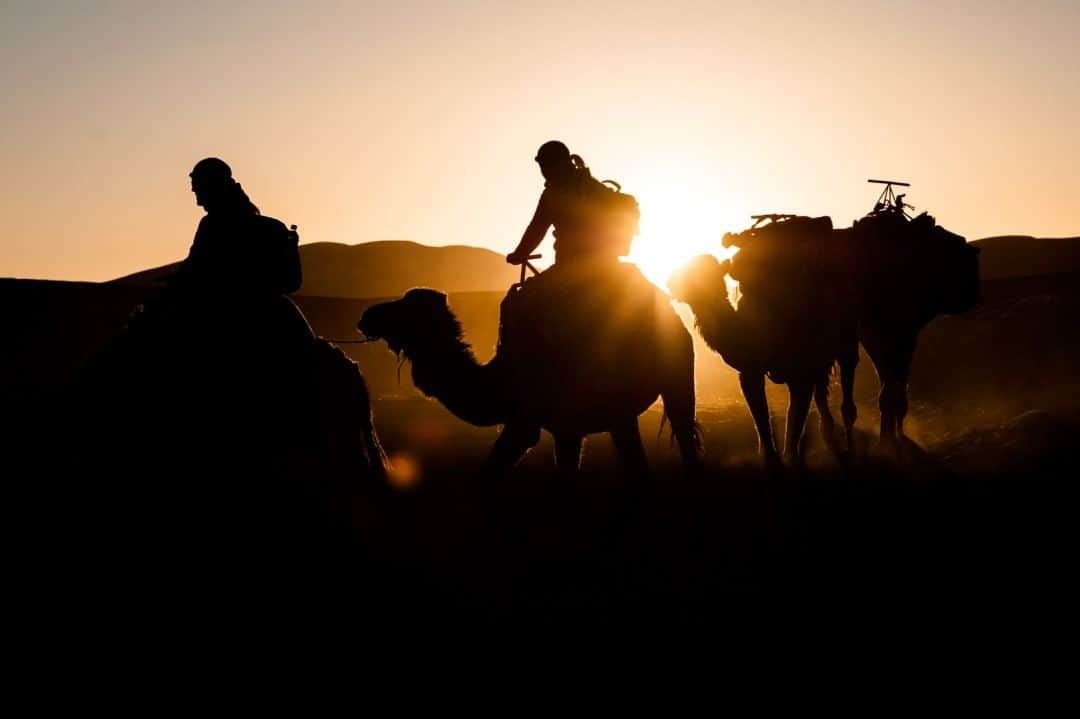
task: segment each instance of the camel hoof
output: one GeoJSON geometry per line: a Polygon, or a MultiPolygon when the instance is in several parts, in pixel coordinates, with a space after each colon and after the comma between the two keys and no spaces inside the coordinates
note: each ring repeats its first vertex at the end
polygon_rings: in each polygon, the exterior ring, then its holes
{"type": "MultiPolygon", "coordinates": [[[[682,468],[682,479],[690,481],[701,479],[705,477],[705,463],[699,459],[695,459],[697,460],[684,462],[682,468]]],[[[654,477],[651,473],[647,476],[651,481],[654,477]]]]}
{"type": "Polygon", "coordinates": [[[835,431],[822,431],[821,435],[824,444],[832,455],[835,457],[841,457],[843,454],[843,448],[840,439],[835,431]]]}
{"type": "Polygon", "coordinates": [[[784,467],[784,463],[779,453],[775,451],[766,451],[761,451],[761,457],[766,469],[773,471],[782,470],[784,467]]]}
{"type": "Polygon", "coordinates": [[[899,447],[895,438],[887,437],[882,437],[878,439],[875,448],[877,453],[894,459],[898,458],[899,451],[899,447]]]}

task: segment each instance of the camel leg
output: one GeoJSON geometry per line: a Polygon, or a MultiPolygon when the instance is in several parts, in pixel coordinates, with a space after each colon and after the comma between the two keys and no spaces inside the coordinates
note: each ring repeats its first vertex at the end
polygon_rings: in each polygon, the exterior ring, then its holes
{"type": "MultiPolygon", "coordinates": [[[[699,426],[696,420],[695,393],[692,373],[688,384],[675,391],[666,391],[661,393],[665,412],[670,423],[673,435],[679,447],[684,473],[688,476],[696,476],[701,474],[703,470],[701,435],[699,426]]],[[[635,433],[637,424],[635,417],[635,433]]]]}
{"type": "Polygon", "coordinates": [[[801,443],[814,389],[813,384],[808,382],[801,382],[788,384],[790,397],[785,432],[785,458],[792,464],[802,464],[802,452],[801,443]]]}
{"type": "Polygon", "coordinates": [[[882,411],[880,445],[883,451],[894,455],[900,451],[903,437],[902,428],[903,416],[907,410],[906,383],[901,377],[890,375],[883,383],[878,403],[882,411]]]}
{"type": "Polygon", "coordinates": [[[583,437],[579,435],[560,435],[554,437],[555,443],[555,452],[556,464],[559,475],[565,479],[571,479],[575,477],[580,467],[581,453],[583,442],[583,437]]]}
{"type": "Polygon", "coordinates": [[[893,412],[892,393],[892,379],[886,376],[882,381],[879,396],[880,423],[879,430],[879,444],[884,448],[891,447],[895,440],[895,424],[893,412]]]}
{"type": "Polygon", "coordinates": [[[907,381],[898,381],[895,385],[892,400],[896,446],[896,450],[898,457],[904,457],[907,453],[907,445],[908,441],[904,433],[903,426],[908,409],[907,388],[907,381]]]}
{"type": "Polygon", "coordinates": [[[895,429],[897,441],[902,441],[906,439],[903,426],[908,410],[907,383],[898,383],[895,389],[894,404],[895,429]]]}
{"type": "Polygon", "coordinates": [[[764,373],[740,373],[739,378],[741,388],[748,405],[757,430],[759,441],[759,453],[765,460],[767,464],[774,465],[780,464],[780,459],[774,443],[764,383],[765,379],[764,373]]]}
{"type": "Polygon", "coordinates": [[[632,420],[619,425],[611,430],[610,435],[624,470],[632,480],[639,481],[649,476],[648,464],[640,434],[637,417],[632,420]]]}
{"type": "Polygon", "coordinates": [[[488,476],[504,476],[519,461],[521,457],[540,440],[540,432],[537,427],[517,424],[507,424],[499,435],[485,463],[484,473],[488,476]]]}
{"type": "Polygon", "coordinates": [[[814,386],[814,398],[820,419],[820,428],[823,441],[833,454],[838,454],[836,431],[836,424],[829,406],[829,377],[827,372],[814,386]]]}
{"type": "Polygon", "coordinates": [[[893,400],[894,373],[888,357],[880,358],[873,356],[880,383],[880,389],[878,399],[880,417],[878,445],[881,450],[889,452],[895,443],[895,420],[893,412],[894,405],[893,400]]]}
{"type": "Polygon", "coordinates": [[[883,379],[881,392],[879,398],[879,405],[882,413],[880,443],[883,449],[890,452],[894,452],[898,450],[904,438],[903,429],[903,422],[908,409],[907,392],[907,378],[905,370],[890,373],[883,379]]]}
{"type": "Polygon", "coordinates": [[[704,469],[702,458],[703,451],[700,428],[696,420],[696,396],[693,347],[690,339],[678,318],[673,317],[673,331],[680,336],[680,340],[665,351],[663,362],[663,377],[660,393],[664,409],[680,451],[684,474],[689,477],[701,476],[704,469]]]}
{"type": "Polygon", "coordinates": [[[913,337],[910,344],[906,344],[898,354],[898,362],[897,373],[894,384],[892,401],[896,438],[902,447],[906,438],[903,429],[903,425],[908,409],[908,387],[911,367],[915,346],[915,341],[913,337]]]}
{"type": "Polygon", "coordinates": [[[878,402],[880,417],[878,448],[888,453],[894,443],[895,422],[892,410],[891,390],[894,374],[893,365],[893,344],[882,339],[876,326],[860,325],[860,340],[872,361],[880,383],[878,402]]]}
{"type": "Polygon", "coordinates": [[[845,430],[845,437],[849,456],[854,455],[854,427],[857,417],[857,407],[853,397],[856,367],[858,363],[858,348],[856,344],[853,351],[841,356],[839,361],[840,367],[840,379],[842,395],[841,412],[845,430]]]}

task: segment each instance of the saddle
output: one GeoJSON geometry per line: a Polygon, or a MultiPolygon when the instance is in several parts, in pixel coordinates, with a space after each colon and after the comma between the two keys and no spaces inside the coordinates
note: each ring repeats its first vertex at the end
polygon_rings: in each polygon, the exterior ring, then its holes
{"type": "Polygon", "coordinates": [[[514,365],[529,366],[532,358],[543,357],[556,364],[571,363],[586,345],[599,364],[618,362],[626,340],[640,335],[640,323],[654,320],[653,309],[659,290],[646,279],[634,265],[623,263],[604,263],[593,265],[558,265],[512,287],[501,303],[497,355],[514,358],[514,365]]]}

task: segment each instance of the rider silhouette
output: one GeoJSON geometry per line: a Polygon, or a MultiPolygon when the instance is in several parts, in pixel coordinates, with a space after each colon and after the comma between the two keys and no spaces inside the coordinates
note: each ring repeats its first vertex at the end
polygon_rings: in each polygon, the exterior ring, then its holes
{"type": "Polygon", "coordinates": [[[535,158],[546,181],[535,212],[516,249],[506,257],[509,264],[523,264],[544,238],[549,228],[553,228],[556,267],[596,259],[616,260],[617,256],[606,251],[604,243],[596,241],[595,232],[596,228],[595,195],[591,194],[598,184],[580,156],[571,154],[567,146],[559,141],[553,140],[545,143],[540,147],[535,158]]]}
{"type": "MultiPolygon", "coordinates": [[[[297,235],[280,221],[262,214],[232,175],[230,166],[216,157],[200,160],[189,174],[196,203],[206,211],[197,228],[191,247],[164,299],[176,319],[175,331],[191,355],[190,369],[202,392],[228,394],[230,406],[268,419],[301,413],[310,390],[307,383],[308,351],[314,336],[302,313],[286,295],[299,289],[302,277],[297,235]],[[251,341],[257,342],[259,362],[250,361],[251,341]]],[[[286,431],[285,425],[273,424],[255,432],[263,442],[268,432],[286,431]]]]}
{"type": "Polygon", "coordinates": [[[192,191],[197,202],[207,213],[200,222],[188,255],[174,280],[174,286],[184,291],[205,295],[225,294],[246,298],[257,296],[286,294],[298,290],[301,283],[301,272],[296,235],[278,220],[262,215],[232,175],[231,168],[219,158],[207,158],[197,163],[190,174],[192,191]]]}
{"type": "Polygon", "coordinates": [[[628,253],[630,240],[636,229],[638,210],[635,198],[610,188],[594,178],[580,156],[571,154],[565,143],[552,140],[541,145],[535,159],[546,182],[534,215],[515,250],[506,257],[509,264],[523,264],[542,241],[550,227],[554,230],[555,265],[511,289],[500,308],[500,346],[502,352],[547,352],[552,348],[585,341],[595,342],[596,351],[614,352],[593,329],[613,326],[608,318],[614,307],[627,316],[634,316],[640,302],[653,303],[655,288],[631,265],[618,262],[619,257],[628,253]]]}

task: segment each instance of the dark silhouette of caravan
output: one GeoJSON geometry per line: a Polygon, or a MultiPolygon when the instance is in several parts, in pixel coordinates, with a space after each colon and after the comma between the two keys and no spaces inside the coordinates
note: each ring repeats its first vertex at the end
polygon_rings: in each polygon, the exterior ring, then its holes
{"type": "Polygon", "coordinates": [[[578,470],[583,439],[588,434],[609,431],[623,462],[634,476],[643,476],[648,468],[636,418],[660,396],[688,471],[699,471],[701,445],[695,415],[694,360],[691,338],[665,297],[634,266],[618,264],[637,229],[637,204],[634,198],[595,180],[583,160],[559,141],[542,144],[535,158],[547,183],[535,213],[516,249],[506,257],[509,263],[523,265],[522,281],[513,286],[501,306],[499,339],[495,357],[485,365],[479,365],[443,292],[413,288],[400,299],[368,308],[357,325],[368,338],[386,340],[391,349],[411,360],[413,380],[421,391],[440,400],[453,414],[477,426],[505,425],[486,463],[489,473],[505,473],[539,440],[541,428],[550,430],[555,440],[559,472],[570,476],[578,470]],[[551,226],[555,230],[556,265],[526,281],[524,268],[551,226]]]}
{"type": "MultiPolygon", "coordinates": [[[[829,276],[825,250],[832,230],[831,219],[772,215],[756,217],[752,229],[724,237],[724,244],[741,248],[733,260],[721,263],[711,255],[699,256],[671,276],[668,283],[674,298],[688,303],[695,312],[697,324],[705,341],[739,372],[739,380],[758,432],[760,452],[770,465],[780,462],[772,435],[764,384],[765,376],[788,387],[790,394],[784,452],[789,461],[800,462],[803,431],[815,387],[826,397],[829,371],[838,357],[855,358],[846,365],[852,374],[844,376],[845,386],[852,384],[857,353],[853,308],[843,288],[843,278],[829,276]],[[725,275],[740,280],[741,297],[737,311],[729,301],[725,275]]],[[[845,404],[845,414],[855,410],[845,404]]]]}
{"type": "Polygon", "coordinates": [[[852,227],[834,231],[831,255],[836,271],[853,278],[859,339],[873,363],[881,381],[880,408],[880,440],[888,448],[904,438],[903,424],[907,409],[907,385],[919,333],[932,319],[943,314],[959,314],[971,309],[980,302],[979,249],[936,223],[935,218],[924,212],[909,220],[901,212],[871,214],[855,222],[852,227]]]}
{"type": "Polygon", "coordinates": [[[502,305],[499,340],[494,357],[487,364],[479,365],[443,292],[423,288],[410,290],[402,298],[370,307],[359,320],[358,329],[369,338],[385,340],[391,349],[411,361],[414,384],[427,395],[435,397],[460,419],[479,426],[504,425],[487,462],[488,473],[506,473],[539,439],[541,428],[553,434],[559,473],[572,476],[578,469],[583,438],[590,433],[609,432],[628,471],[640,478],[647,469],[637,418],[660,396],[688,472],[699,472],[701,446],[695,417],[694,354],[690,336],[665,296],[632,266],[615,264],[602,272],[591,273],[589,282],[549,283],[543,292],[526,292],[533,279],[525,281],[525,289],[513,288],[502,305]]]}
{"type": "Polygon", "coordinates": [[[159,297],[134,313],[126,329],[84,369],[70,396],[77,423],[76,458],[84,466],[139,469],[153,465],[164,471],[204,471],[208,467],[244,474],[294,476],[324,470],[327,475],[382,477],[385,460],[373,427],[367,389],[358,368],[343,353],[314,335],[301,312],[286,295],[299,288],[302,276],[295,229],[260,214],[222,160],[210,157],[197,163],[190,176],[197,203],[206,209],[190,251],[176,274],[166,280],[159,297]]]}
{"type": "Polygon", "coordinates": [[[785,451],[790,460],[797,460],[812,391],[819,410],[826,442],[836,449],[835,424],[828,405],[828,375],[834,361],[839,363],[842,393],[842,413],[849,453],[853,448],[853,429],[857,414],[853,391],[858,342],[864,346],[880,377],[881,441],[887,448],[903,437],[903,423],[907,410],[907,383],[919,331],[936,315],[965,312],[979,302],[978,249],[936,224],[934,218],[924,212],[911,220],[904,211],[903,194],[885,204],[880,197],[873,211],[850,228],[833,230],[830,219],[778,215],[756,216],[752,229],[725,237],[725,244],[741,248],[731,263],[721,263],[711,256],[700,256],[672,275],[670,285],[673,295],[693,307],[703,338],[740,372],[740,382],[758,430],[761,451],[770,462],[776,460],[763,384],[764,376],[788,385],[791,393],[785,451]],[[743,296],[737,310],[730,305],[723,277],[729,273],[739,281],[743,296]]]}

